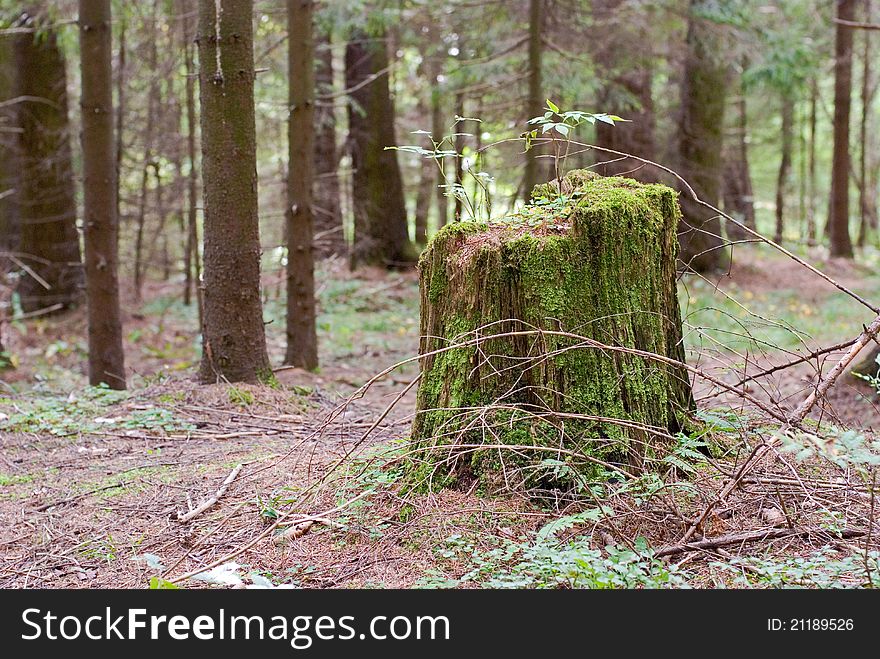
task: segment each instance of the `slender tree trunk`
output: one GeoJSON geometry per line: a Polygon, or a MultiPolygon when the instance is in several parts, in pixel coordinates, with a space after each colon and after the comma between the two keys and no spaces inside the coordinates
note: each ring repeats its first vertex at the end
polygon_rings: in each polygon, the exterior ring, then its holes
{"type": "MultiPolygon", "coordinates": [[[[543,24],[544,18],[543,4],[544,0],[529,0],[529,30],[528,53],[528,94],[527,109],[529,114],[528,119],[542,114],[544,105],[542,77],[543,35],[543,24]]],[[[530,197],[533,188],[538,182],[538,148],[533,148],[526,152],[526,161],[523,186],[524,197],[527,202],[530,197]]]]}
{"type": "Polygon", "coordinates": [[[795,104],[794,99],[790,93],[783,93],[781,115],[782,119],[781,134],[781,157],[777,180],[776,197],[776,222],[774,239],[776,243],[781,243],[783,239],[785,215],[785,199],[789,184],[794,138],[794,116],[795,104]]]}
{"type": "MultiPolygon", "coordinates": [[[[837,23],[835,45],[835,106],[834,110],[832,180],[829,223],[830,241],[830,255],[834,257],[853,258],[853,248],[849,231],[849,179],[851,162],[849,145],[852,80],[853,29],[837,23]]],[[[846,21],[856,21],[856,0],[837,0],[837,18],[846,21]]]]}
{"type": "Polygon", "coordinates": [[[84,179],[84,232],[86,289],[88,306],[89,379],[92,385],[105,384],[114,389],[126,389],[126,383],[119,298],[117,246],[118,232],[116,171],[112,95],[112,29],[110,0],[79,0],[79,15],[82,86],[82,139],[84,179]]]}
{"type": "Polygon", "coordinates": [[[142,294],[144,273],[148,266],[144,261],[144,238],[148,200],[150,168],[155,165],[153,155],[154,142],[159,110],[161,102],[159,85],[157,31],[159,3],[155,3],[150,28],[151,34],[149,38],[148,53],[148,71],[150,78],[148,95],[146,127],[144,137],[141,187],[136,227],[134,262],[134,290],[136,299],[140,301],[142,294]]]}
{"type": "Polygon", "coordinates": [[[419,245],[427,244],[428,224],[428,219],[435,180],[436,166],[432,160],[423,157],[420,162],[420,172],[415,207],[415,242],[419,245]]]}
{"type": "MultiPolygon", "coordinates": [[[[687,38],[687,49],[682,86],[682,106],[679,130],[679,147],[680,171],[702,201],[717,206],[721,196],[723,134],[726,92],[729,76],[729,68],[723,53],[724,38],[720,33],[723,27],[709,23],[701,14],[711,2],[707,0],[691,0],[687,38]]],[[[683,219],[679,234],[681,246],[680,258],[685,267],[700,272],[722,268],[728,259],[722,241],[720,217],[692,201],[686,194],[681,196],[683,219]]]]}
{"type": "Polygon", "coordinates": [[[808,142],[806,132],[808,121],[802,104],[800,104],[800,109],[797,133],[798,145],[799,164],[798,179],[798,197],[799,201],[798,216],[798,235],[802,237],[805,233],[805,229],[807,221],[807,189],[808,183],[807,179],[808,163],[808,142]]]}
{"type": "MultiPolygon", "coordinates": [[[[4,105],[15,97],[14,37],[10,35],[0,35],[0,251],[17,251],[20,233],[20,221],[17,204],[19,165],[16,133],[17,121],[15,105],[4,105]]],[[[0,299],[0,371],[12,367],[12,361],[3,342],[5,329],[10,303],[3,285],[4,293],[0,299]]],[[[0,256],[0,284],[4,284],[7,274],[13,265],[11,260],[0,256]]]]}
{"type": "MultiPolygon", "coordinates": [[[[315,107],[315,150],[314,215],[317,254],[323,256],[343,255],[347,252],[342,217],[340,195],[340,182],[338,170],[339,159],[335,113],[333,99],[323,101],[319,100],[315,107]]],[[[329,31],[319,35],[318,44],[316,79],[316,90],[318,97],[332,95],[334,88],[333,53],[331,36],[329,31]]]]}
{"type": "Polygon", "coordinates": [[[807,200],[807,244],[815,247],[817,236],[816,209],[816,142],[817,120],[818,90],[817,80],[813,79],[811,83],[809,118],[809,124],[808,171],[807,200]]]}
{"type": "Polygon", "coordinates": [[[116,125],[115,132],[116,140],[115,163],[116,187],[116,213],[117,223],[121,223],[121,177],[124,148],[123,132],[125,124],[126,108],[126,88],[127,78],[126,73],[127,51],[127,22],[123,11],[119,21],[119,39],[117,59],[116,84],[117,92],[116,125]]]}
{"type": "Polygon", "coordinates": [[[199,43],[203,190],[205,207],[204,224],[204,312],[203,353],[200,374],[201,382],[232,381],[271,381],[272,373],[267,353],[260,292],[260,247],[257,191],[252,0],[199,0],[199,43]]]}
{"type": "MultiPolygon", "coordinates": [[[[446,52],[439,30],[432,30],[432,37],[436,50],[435,56],[429,61],[431,98],[431,131],[435,141],[441,141],[448,131],[444,121],[443,108],[444,88],[440,82],[443,75],[446,52]]],[[[434,191],[436,202],[437,215],[436,226],[438,230],[448,223],[448,201],[445,175],[448,170],[448,159],[441,156],[435,168],[436,182],[434,191]]]]}
{"type": "Polygon", "coordinates": [[[151,239],[144,264],[155,264],[157,250],[161,250],[162,260],[161,259],[163,280],[167,281],[170,275],[167,271],[168,262],[167,253],[167,244],[166,225],[168,217],[165,201],[164,188],[166,187],[162,179],[160,162],[158,160],[153,162],[152,170],[155,183],[154,202],[155,214],[158,220],[157,225],[151,239]]]}
{"type": "MultiPolygon", "coordinates": [[[[862,30],[863,46],[861,99],[861,113],[859,131],[860,151],[859,172],[860,176],[859,195],[860,223],[857,243],[859,247],[865,247],[868,229],[877,225],[876,190],[872,180],[869,165],[871,158],[871,147],[873,143],[873,131],[869,131],[869,126],[871,122],[873,98],[875,87],[873,81],[871,63],[872,30],[862,30]]],[[[868,23],[873,23],[872,0],[865,0],[864,7],[864,20],[868,23]]]]}
{"type": "Polygon", "coordinates": [[[398,266],[415,261],[415,255],[409,239],[403,185],[396,152],[385,148],[397,144],[394,123],[395,113],[389,86],[389,60],[385,36],[368,37],[365,33],[355,30],[346,49],[346,87],[351,90],[349,97],[349,142],[351,150],[353,170],[353,201],[355,237],[352,255],[352,263],[398,266]]]}
{"type": "MultiPolygon", "coordinates": [[[[483,139],[482,137],[483,129],[479,121],[473,121],[473,136],[474,142],[472,166],[475,172],[481,171],[485,168],[483,148],[483,139]]],[[[476,177],[472,177],[472,197],[476,203],[480,204],[481,187],[476,177]]],[[[480,95],[476,100],[476,111],[473,116],[479,119],[483,114],[483,99],[480,95]]],[[[546,180],[551,180],[551,176],[546,180]]]]}
{"type": "MultiPolygon", "coordinates": [[[[18,123],[16,112],[16,105],[8,104],[16,96],[15,83],[14,38],[10,35],[0,35],[0,251],[14,251],[18,249],[20,230],[20,219],[17,201],[19,184],[19,172],[18,149],[16,130],[18,123]]],[[[0,276],[6,272],[8,265],[7,260],[0,257],[0,276]]]]}
{"type": "Polygon", "coordinates": [[[65,60],[54,31],[37,12],[31,12],[26,27],[35,28],[39,32],[19,34],[16,40],[15,55],[17,76],[16,96],[30,98],[19,105],[20,193],[18,198],[21,223],[20,251],[30,271],[21,277],[18,287],[22,308],[26,313],[59,305],[67,309],[80,299],[83,275],[76,222],[77,215],[66,87],[65,60]]]}
{"type": "MultiPolygon", "coordinates": [[[[625,9],[625,0],[593,0],[593,13],[596,30],[594,56],[605,84],[600,92],[599,106],[602,112],[618,115],[630,121],[612,126],[601,122],[596,127],[596,145],[650,160],[656,160],[654,107],[652,91],[653,71],[652,53],[642,47],[649,42],[646,26],[625,9]]],[[[657,173],[638,161],[599,154],[600,161],[606,161],[597,169],[598,173],[608,176],[624,175],[643,181],[657,181],[657,173]]]]}
{"type": "MultiPolygon", "coordinates": [[[[466,144],[465,131],[466,133],[466,127],[464,122],[458,122],[455,126],[454,132],[455,134],[454,142],[455,158],[454,166],[455,176],[455,184],[462,190],[464,183],[464,157],[463,155],[466,144]]],[[[457,117],[465,117],[465,98],[463,92],[457,92],[455,96],[455,113],[457,117]]],[[[456,223],[463,220],[464,203],[460,194],[455,194],[454,216],[456,223]]]]}
{"type": "MultiPolygon", "coordinates": [[[[754,197],[748,157],[748,126],[747,105],[745,89],[740,75],[740,92],[734,103],[737,111],[734,133],[734,144],[726,146],[722,194],[726,212],[754,231],[755,227],[754,197]]],[[[727,223],[725,227],[727,238],[732,241],[748,240],[749,233],[734,223],[727,223]]]]}
{"type": "Polygon", "coordinates": [[[313,244],[313,204],[312,191],[314,171],[315,74],[313,23],[314,0],[288,0],[289,40],[289,133],[288,202],[286,211],[288,248],[287,279],[287,349],[284,363],[312,370],[318,367],[313,244]]]}
{"type": "Polygon", "coordinates": [[[185,68],[186,74],[186,141],[189,170],[187,178],[187,237],[186,241],[184,301],[186,305],[191,304],[191,295],[195,292],[198,311],[199,327],[203,328],[203,298],[201,282],[201,270],[199,250],[198,223],[197,215],[198,207],[198,156],[196,134],[198,124],[195,93],[196,77],[194,61],[195,37],[192,20],[189,16],[190,4],[186,1],[182,7],[185,18],[183,23],[185,68]]]}

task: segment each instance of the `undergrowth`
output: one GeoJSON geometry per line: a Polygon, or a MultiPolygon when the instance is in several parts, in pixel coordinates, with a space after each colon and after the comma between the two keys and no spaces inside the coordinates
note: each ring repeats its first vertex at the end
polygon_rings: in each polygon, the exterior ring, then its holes
{"type": "Polygon", "coordinates": [[[0,398],[0,423],[0,430],[9,432],[44,433],[59,436],[76,435],[110,431],[187,431],[195,428],[192,424],[176,416],[171,410],[154,406],[145,406],[139,409],[126,409],[118,406],[132,397],[129,392],[112,390],[104,386],[84,388],[65,397],[47,394],[32,394],[26,399],[0,398]]]}

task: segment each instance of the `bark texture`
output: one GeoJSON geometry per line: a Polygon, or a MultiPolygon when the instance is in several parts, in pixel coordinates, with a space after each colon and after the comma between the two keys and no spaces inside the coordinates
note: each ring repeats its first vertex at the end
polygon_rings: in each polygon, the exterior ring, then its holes
{"type": "Polygon", "coordinates": [[[784,93],[782,97],[781,110],[782,123],[781,128],[781,140],[782,150],[777,180],[776,197],[776,219],[774,241],[778,243],[782,243],[785,225],[785,208],[786,198],[790,182],[790,175],[793,155],[795,99],[791,93],[784,93]]]}
{"type": "Polygon", "coordinates": [[[189,169],[187,177],[187,209],[186,222],[187,234],[185,247],[184,268],[185,275],[184,288],[184,304],[188,306],[192,300],[192,292],[195,291],[198,308],[199,325],[202,325],[203,310],[202,295],[199,283],[201,275],[201,266],[198,245],[198,225],[197,221],[198,197],[198,159],[196,134],[198,121],[197,117],[194,73],[195,69],[194,58],[194,35],[193,22],[187,13],[189,2],[183,1],[181,8],[185,17],[182,23],[183,48],[185,69],[187,73],[185,93],[186,99],[186,142],[187,158],[189,169]]]}
{"type": "MultiPolygon", "coordinates": [[[[544,16],[543,0],[529,0],[528,76],[528,96],[527,107],[529,115],[526,120],[542,115],[545,101],[543,96],[542,69],[543,45],[542,39],[544,16]]],[[[524,197],[528,199],[528,194],[538,182],[539,173],[538,148],[535,147],[526,152],[526,161],[523,186],[524,197]]]]}
{"type": "MultiPolygon", "coordinates": [[[[442,40],[437,34],[439,30],[432,30],[432,36],[436,49],[435,56],[428,62],[431,78],[431,131],[436,140],[441,140],[450,131],[444,121],[444,94],[445,88],[441,83],[441,77],[444,73],[445,52],[442,40]]],[[[450,166],[447,157],[441,157],[438,162],[439,167],[436,168],[435,190],[434,191],[437,211],[436,218],[436,226],[438,230],[448,223],[449,207],[446,187],[446,173],[450,166]]]]}
{"type": "MultiPolygon", "coordinates": [[[[725,145],[722,195],[725,212],[752,229],[756,229],[756,222],[754,206],[754,196],[750,172],[748,152],[748,131],[747,110],[745,89],[740,75],[740,93],[733,104],[736,110],[735,121],[732,132],[732,139],[725,145]]],[[[746,240],[751,236],[745,230],[733,223],[727,223],[725,228],[727,237],[730,241],[746,240]]]]}
{"type": "Polygon", "coordinates": [[[288,202],[286,211],[288,248],[287,279],[287,346],[285,363],[312,370],[318,367],[313,242],[313,209],[315,86],[314,42],[312,33],[314,4],[312,0],[288,0],[289,40],[289,133],[288,202]]]}
{"type": "MultiPolygon", "coordinates": [[[[314,200],[315,247],[317,255],[323,257],[346,254],[347,250],[343,228],[340,195],[340,181],[338,172],[339,156],[337,145],[337,130],[332,99],[317,101],[315,109],[315,135],[314,168],[315,173],[314,200]]],[[[317,47],[316,90],[318,97],[332,95],[334,87],[332,42],[329,33],[318,36],[317,47]]]]}
{"type": "MultiPolygon", "coordinates": [[[[831,195],[829,207],[828,231],[830,239],[830,255],[834,257],[853,258],[853,247],[849,230],[849,182],[851,162],[849,141],[852,82],[853,28],[838,23],[836,28],[835,49],[835,86],[831,195]]],[[[836,17],[844,21],[855,21],[857,1],[853,0],[836,0],[836,17]]]]}
{"type": "Polygon", "coordinates": [[[254,79],[252,15],[252,0],[199,0],[200,106],[204,203],[204,307],[203,352],[200,373],[201,382],[232,381],[270,381],[272,373],[267,354],[260,291],[260,261],[254,104],[254,79]]]}
{"type": "MultiPolygon", "coordinates": [[[[613,126],[600,122],[596,127],[596,145],[650,160],[656,160],[654,128],[655,124],[652,90],[653,73],[652,62],[653,53],[642,46],[650,43],[647,25],[627,9],[625,0],[593,0],[593,8],[596,33],[594,57],[601,71],[601,77],[606,83],[601,90],[598,107],[604,112],[618,115],[630,121],[613,126]]],[[[617,156],[597,154],[601,164],[595,171],[605,176],[626,175],[641,181],[657,181],[658,175],[649,166],[632,159],[621,159],[617,156]]]]}
{"type": "MultiPolygon", "coordinates": [[[[20,221],[17,200],[19,182],[18,145],[15,130],[17,126],[16,106],[7,103],[15,98],[15,66],[13,45],[15,40],[11,35],[0,35],[0,252],[17,250],[20,232],[20,221]]],[[[6,271],[6,261],[0,256],[0,274],[6,271]]]]}
{"type": "Polygon", "coordinates": [[[389,61],[385,35],[373,37],[355,30],[346,48],[346,87],[351,90],[349,97],[349,139],[353,169],[354,242],[352,256],[353,264],[397,266],[414,261],[414,251],[409,239],[403,184],[396,152],[385,148],[397,144],[394,125],[395,112],[389,86],[389,61]]]}
{"type": "Polygon", "coordinates": [[[114,389],[125,389],[126,385],[118,281],[118,228],[116,172],[112,91],[112,29],[110,0],[79,0],[79,15],[82,87],[82,138],[84,183],[84,230],[85,272],[88,315],[89,379],[92,385],[105,384],[114,389]]]}
{"type": "MultiPolygon", "coordinates": [[[[680,215],[674,190],[663,186],[641,184],[626,178],[597,178],[581,169],[566,176],[565,185],[578,190],[576,202],[555,214],[554,227],[536,231],[521,215],[488,224],[466,222],[448,226],[435,237],[421,258],[421,378],[412,437],[417,452],[412,471],[420,483],[436,486],[462,475],[487,475],[529,463],[535,467],[522,478],[547,485],[560,485],[539,463],[554,456],[581,473],[596,474],[596,463],[545,453],[484,451],[456,453],[455,444],[524,444],[563,449],[637,469],[660,452],[665,440],[653,431],[675,432],[683,428],[693,401],[686,369],[624,352],[598,349],[574,338],[546,335],[503,336],[431,355],[455,342],[511,332],[534,330],[573,332],[606,345],[645,351],[683,362],[682,327],[676,288],[676,230],[680,215]]],[[[542,211],[526,208],[527,218],[542,211]]]]}
{"type": "Polygon", "coordinates": [[[23,310],[29,312],[60,305],[62,309],[71,307],[80,299],[83,276],[76,220],[77,216],[66,88],[66,63],[53,30],[37,13],[26,14],[24,26],[37,31],[18,35],[15,43],[16,96],[25,98],[18,106],[20,170],[18,204],[21,227],[20,250],[23,259],[33,273],[21,276],[18,289],[23,310]]]}
{"type": "MultiPolygon", "coordinates": [[[[873,101],[876,91],[875,76],[871,62],[873,30],[864,30],[862,34],[863,46],[861,92],[861,115],[859,125],[859,199],[860,219],[857,243],[860,248],[865,246],[869,230],[876,231],[878,225],[876,161],[875,152],[875,137],[873,127],[873,101]]],[[[867,23],[873,23],[873,5],[871,0],[864,0],[863,17],[867,23]]]]}
{"type": "MultiPolygon", "coordinates": [[[[712,3],[708,0],[691,0],[687,36],[687,48],[682,85],[682,104],[679,131],[679,173],[687,180],[701,200],[717,207],[721,197],[723,133],[729,65],[722,54],[723,28],[708,21],[700,15],[712,3]]],[[[681,248],[680,259],[685,268],[701,272],[715,270],[724,266],[727,260],[721,233],[721,222],[719,217],[683,194],[681,202],[683,221],[679,231],[681,248]]]]}

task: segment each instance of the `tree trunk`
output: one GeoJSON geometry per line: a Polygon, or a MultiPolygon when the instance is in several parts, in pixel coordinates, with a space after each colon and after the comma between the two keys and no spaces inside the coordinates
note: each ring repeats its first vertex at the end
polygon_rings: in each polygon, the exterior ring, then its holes
{"type": "MultiPolygon", "coordinates": [[[[679,129],[679,172],[688,182],[701,200],[717,207],[721,199],[722,158],[725,97],[729,76],[729,67],[723,53],[725,39],[718,33],[724,28],[710,23],[700,15],[711,2],[707,0],[691,0],[687,36],[687,48],[682,85],[682,105],[679,129]]],[[[686,268],[701,272],[715,270],[725,266],[727,258],[721,235],[721,222],[718,216],[696,203],[685,194],[681,198],[683,221],[679,233],[681,248],[680,258],[686,268]]]]}
{"type": "Polygon", "coordinates": [[[794,138],[794,117],[795,103],[791,93],[784,93],[782,98],[781,117],[781,157],[777,180],[776,195],[776,219],[774,241],[780,244],[783,239],[785,216],[785,200],[789,184],[794,138]]]}
{"type": "MultiPolygon", "coordinates": [[[[465,134],[466,130],[465,122],[461,121],[457,121],[454,127],[454,149],[455,153],[454,160],[455,183],[460,191],[464,185],[464,151],[466,144],[466,138],[465,134]]],[[[465,117],[465,97],[463,92],[457,92],[455,96],[455,115],[458,117],[465,117]]],[[[464,202],[460,193],[455,195],[454,212],[454,218],[456,222],[462,221],[464,209],[464,202]]]]}
{"type": "MultiPolygon", "coordinates": [[[[15,131],[17,126],[16,105],[7,104],[16,97],[15,84],[14,39],[11,35],[0,35],[0,251],[17,251],[20,234],[20,219],[17,201],[19,184],[18,142],[15,131]]],[[[6,259],[0,257],[0,277],[7,271],[8,265],[6,259]]]]}
{"type": "Polygon", "coordinates": [[[371,38],[362,32],[355,30],[346,49],[346,87],[350,89],[349,116],[350,144],[353,168],[353,196],[355,235],[352,257],[353,263],[395,266],[413,262],[416,256],[409,240],[403,185],[396,152],[385,148],[397,145],[394,126],[395,114],[389,86],[389,61],[385,36],[371,38]]]}
{"type": "MultiPolygon", "coordinates": [[[[596,125],[596,145],[650,160],[656,160],[654,128],[655,124],[652,90],[653,72],[652,52],[642,49],[643,44],[649,43],[646,26],[626,10],[624,0],[592,0],[595,29],[607,38],[594,38],[594,57],[601,72],[601,78],[606,83],[601,90],[598,105],[602,112],[618,115],[630,121],[612,126],[601,122],[596,125]]],[[[657,181],[657,173],[639,161],[600,153],[598,157],[605,163],[595,170],[605,176],[625,175],[643,181],[657,181]]]]}
{"type": "Polygon", "coordinates": [[[187,157],[189,168],[187,179],[187,234],[185,250],[185,268],[184,301],[186,305],[191,304],[191,297],[194,291],[197,303],[199,327],[203,327],[203,298],[201,282],[201,268],[199,248],[197,212],[198,208],[198,157],[196,137],[197,125],[195,89],[196,83],[196,74],[194,62],[194,32],[192,22],[188,14],[190,7],[189,2],[184,2],[182,6],[184,17],[182,29],[185,43],[183,48],[186,77],[186,131],[187,157]]]}
{"type": "Polygon", "coordinates": [[[267,354],[260,293],[260,255],[255,136],[252,0],[199,0],[199,43],[203,190],[204,194],[204,308],[203,353],[200,374],[201,382],[232,381],[271,381],[272,373],[267,354]]]}
{"type": "Polygon", "coordinates": [[[428,227],[428,219],[435,181],[436,165],[431,159],[422,158],[420,162],[420,172],[415,207],[415,243],[423,246],[427,243],[428,227]]]}
{"type": "MultiPolygon", "coordinates": [[[[874,142],[873,130],[869,130],[871,122],[873,98],[876,88],[874,84],[871,64],[872,48],[872,30],[862,30],[863,46],[861,99],[861,113],[859,131],[860,152],[859,171],[860,175],[859,196],[860,222],[857,243],[859,247],[865,247],[868,230],[877,226],[876,187],[871,173],[872,149],[874,142]]],[[[864,0],[864,20],[868,23],[873,23],[872,0],[864,0]]]]}
{"type": "MultiPolygon", "coordinates": [[[[441,38],[435,36],[434,40],[438,51],[428,64],[431,72],[431,130],[434,140],[438,142],[444,138],[448,131],[444,124],[443,111],[443,88],[440,81],[441,77],[444,73],[444,65],[446,50],[441,38]]],[[[438,230],[448,223],[449,207],[447,194],[445,174],[449,167],[447,158],[441,156],[435,169],[435,192],[437,215],[436,226],[438,230]]]]}
{"type": "Polygon", "coordinates": [[[117,245],[118,233],[116,172],[112,91],[112,29],[110,0],[79,0],[79,14],[82,90],[82,140],[84,181],[84,252],[86,290],[88,309],[89,380],[92,385],[106,384],[113,389],[126,389],[126,383],[119,298],[117,245]]]}
{"type": "Polygon", "coordinates": [[[682,430],[694,405],[687,371],[683,367],[682,323],[676,292],[676,230],[680,215],[673,189],[602,178],[580,169],[566,176],[564,185],[581,190],[580,202],[561,228],[548,236],[524,225],[464,223],[448,227],[437,235],[421,259],[421,376],[413,431],[414,475],[424,485],[443,485],[452,476],[502,474],[508,483],[513,479],[550,487],[575,485],[581,477],[601,474],[595,460],[638,468],[659,454],[669,434],[682,430]],[[466,451],[460,445],[537,445],[547,452],[466,451]],[[545,465],[552,457],[581,474],[573,478],[559,475],[558,464],[545,465]],[[470,344],[439,352],[460,341],[470,344]]]}
{"type": "MultiPolygon", "coordinates": [[[[347,251],[344,233],[340,201],[340,183],[338,170],[339,156],[336,142],[337,136],[333,99],[318,101],[315,108],[315,167],[314,218],[316,234],[315,247],[319,256],[344,255],[347,251]]],[[[316,84],[318,96],[331,96],[334,90],[333,55],[331,36],[328,32],[320,35],[318,42],[319,51],[317,59],[316,84]]]]}
{"type": "Polygon", "coordinates": [[[814,78],[811,83],[809,118],[809,130],[807,204],[807,244],[815,247],[817,236],[816,211],[816,166],[817,122],[818,88],[817,82],[814,78]]]}
{"type": "MultiPolygon", "coordinates": [[[[4,105],[15,97],[14,37],[0,34],[0,251],[17,251],[19,246],[20,222],[17,203],[19,166],[17,138],[15,131],[17,124],[16,109],[15,105],[4,105]]],[[[10,302],[5,278],[13,265],[12,261],[0,255],[0,337],[0,371],[12,367],[12,362],[3,342],[10,302]]]]}
{"type": "Polygon", "coordinates": [[[153,154],[156,126],[159,121],[158,115],[162,106],[159,86],[160,74],[158,70],[158,48],[157,44],[158,34],[158,19],[159,3],[154,3],[153,14],[149,24],[151,33],[149,36],[147,66],[150,79],[146,112],[147,116],[144,136],[141,186],[136,227],[133,273],[134,294],[137,300],[141,299],[145,271],[149,264],[144,261],[144,238],[146,222],[150,172],[151,167],[159,167],[154,161],[153,154]]]}
{"type": "MultiPolygon", "coordinates": [[[[722,193],[725,211],[746,226],[754,230],[756,226],[755,222],[754,199],[748,156],[748,125],[746,95],[740,74],[740,93],[734,104],[737,109],[734,144],[726,144],[722,193]]],[[[725,229],[728,240],[733,241],[747,240],[750,236],[747,231],[732,223],[726,223],[725,229]]]]}
{"type": "MultiPolygon", "coordinates": [[[[852,82],[853,28],[837,23],[835,43],[835,99],[833,129],[833,149],[830,211],[828,224],[830,237],[830,255],[834,257],[853,258],[853,248],[849,231],[849,177],[851,164],[849,143],[850,135],[850,117],[852,82]]],[[[837,18],[846,21],[855,21],[856,0],[837,0],[837,18]]]]}
{"type": "Polygon", "coordinates": [[[52,27],[35,13],[30,13],[25,26],[39,32],[19,34],[16,40],[15,57],[17,74],[16,96],[28,98],[18,106],[20,163],[20,191],[18,202],[21,224],[20,252],[31,273],[23,274],[18,286],[22,309],[27,313],[52,307],[69,308],[80,299],[83,275],[76,222],[77,215],[66,87],[65,60],[52,27]]]}
{"type": "MultiPolygon", "coordinates": [[[[542,73],[543,38],[543,25],[544,17],[543,4],[544,0],[529,0],[528,78],[528,91],[527,110],[529,114],[528,119],[542,115],[545,101],[543,96],[542,73]]],[[[533,188],[538,182],[538,150],[536,146],[526,151],[526,161],[524,177],[524,199],[528,202],[533,188]]]]}
{"type": "Polygon", "coordinates": [[[286,212],[288,249],[287,278],[287,347],[285,363],[311,370],[318,367],[313,244],[313,204],[312,191],[314,171],[315,75],[313,25],[314,4],[312,0],[288,0],[289,40],[289,133],[288,202],[286,212]]]}
{"type": "Polygon", "coordinates": [[[128,79],[126,74],[127,52],[127,22],[124,11],[119,21],[119,39],[117,59],[116,78],[117,101],[115,134],[116,138],[115,166],[116,184],[116,215],[118,224],[122,222],[121,205],[121,194],[122,164],[124,152],[124,145],[123,132],[125,125],[126,112],[127,108],[126,101],[126,86],[128,79]]]}

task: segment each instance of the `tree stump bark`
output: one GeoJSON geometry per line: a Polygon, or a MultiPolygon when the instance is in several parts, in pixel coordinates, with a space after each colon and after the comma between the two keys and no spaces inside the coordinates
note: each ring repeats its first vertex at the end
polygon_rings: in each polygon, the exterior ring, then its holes
{"type": "Polygon", "coordinates": [[[684,357],[681,316],[676,293],[677,226],[681,216],[675,191],[665,186],[640,184],[630,179],[597,177],[592,172],[574,171],[563,180],[561,197],[554,183],[536,187],[532,203],[517,214],[491,223],[458,223],[445,227],[431,242],[420,260],[421,318],[421,379],[412,438],[411,474],[421,487],[436,488],[464,476],[486,477],[509,486],[570,487],[623,470],[637,471],[661,455],[675,434],[684,428],[694,404],[684,357]]]}

